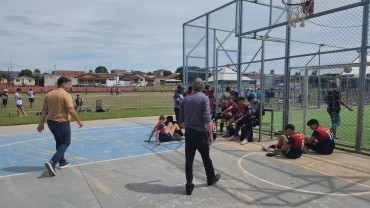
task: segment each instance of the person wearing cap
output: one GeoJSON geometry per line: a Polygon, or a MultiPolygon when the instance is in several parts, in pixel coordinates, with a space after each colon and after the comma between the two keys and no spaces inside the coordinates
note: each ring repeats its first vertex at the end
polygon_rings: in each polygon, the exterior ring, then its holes
{"type": "Polygon", "coordinates": [[[8,98],[8,90],[6,89],[4,89],[4,93],[1,94],[2,102],[2,107],[5,111],[6,107],[8,98]]]}
{"type": "Polygon", "coordinates": [[[29,116],[24,112],[23,108],[22,101],[21,89],[19,88],[17,88],[17,92],[15,94],[15,99],[17,107],[17,111],[18,117],[23,117],[20,114],[21,111],[25,117],[29,116]]]}
{"type": "Polygon", "coordinates": [[[175,93],[173,97],[174,101],[174,109],[176,117],[176,121],[178,122],[179,121],[180,111],[180,106],[183,100],[184,100],[183,93],[183,87],[180,83],[177,87],[177,91],[176,89],[175,93]]]}

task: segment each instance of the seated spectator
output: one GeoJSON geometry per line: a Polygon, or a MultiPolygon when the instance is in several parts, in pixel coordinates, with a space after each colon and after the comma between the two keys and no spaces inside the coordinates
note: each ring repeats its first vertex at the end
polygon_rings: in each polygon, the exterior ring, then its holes
{"type": "MultiPolygon", "coordinates": [[[[244,119],[242,123],[244,123],[246,127],[245,129],[247,130],[243,131],[242,129],[244,137],[243,136],[240,138],[241,142],[240,144],[243,145],[247,144],[249,142],[253,142],[253,134],[252,136],[253,131],[253,127],[259,125],[260,121],[260,103],[252,94],[247,98],[250,103],[250,114],[247,115],[244,119]]],[[[240,127],[242,126],[241,124],[240,127]]]]}
{"type": "MultiPolygon", "coordinates": [[[[172,141],[177,139],[175,138],[174,140],[173,136],[175,131],[179,131],[180,129],[178,125],[176,124],[172,124],[170,121],[166,127],[165,124],[165,118],[163,115],[159,117],[159,123],[155,126],[150,135],[148,140],[144,140],[144,142],[150,142],[152,135],[153,137],[154,132],[156,132],[156,144],[154,145],[159,145],[160,143],[158,142],[167,142],[172,141]]],[[[184,137],[183,136],[179,136],[181,137],[177,140],[184,139],[184,137]]]]}
{"type": "Polygon", "coordinates": [[[325,127],[321,127],[316,119],[312,119],[307,122],[307,126],[308,126],[313,130],[314,130],[311,137],[305,138],[305,143],[307,147],[313,150],[318,153],[326,155],[332,153],[335,147],[335,143],[332,135],[330,131],[325,127]]]}
{"type": "Polygon", "coordinates": [[[237,123],[236,124],[235,130],[233,136],[227,139],[228,141],[235,140],[237,139],[240,128],[247,123],[250,117],[248,105],[244,103],[244,99],[243,97],[239,97],[238,100],[238,110],[235,116],[229,120],[228,127],[232,125],[233,122],[237,123]]]}
{"type": "MultiPolygon", "coordinates": [[[[232,96],[229,96],[228,98],[228,102],[227,106],[228,106],[221,114],[221,115],[223,118],[221,120],[220,129],[221,133],[224,125],[224,122],[229,120],[235,116],[238,110],[238,106],[234,101],[232,96]]],[[[226,131],[224,135],[222,136],[229,136],[228,131],[226,131]]],[[[230,126],[227,127],[230,128],[230,126]]],[[[228,130],[230,129],[226,129],[228,130]]]]}
{"type": "Polygon", "coordinates": [[[304,136],[302,133],[298,133],[295,129],[295,126],[292,124],[288,124],[285,128],[286,133],[289,135],[289,138],[284,135],[280,136],[277,144],[266,147],[263,147],[264,150],[274,149],[274,153],[268,153],[266,156],[272,157],[277,155],[283,152],[285,156],[289,158],[294,159],[301,157],[302,154],[304,149],[304,136]]]}

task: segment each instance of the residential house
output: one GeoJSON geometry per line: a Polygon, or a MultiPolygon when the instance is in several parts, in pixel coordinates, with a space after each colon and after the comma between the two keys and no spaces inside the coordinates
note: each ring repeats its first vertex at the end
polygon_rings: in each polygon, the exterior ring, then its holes
{"type": "Polygon", "coordinates": [[[163,76],[164,72],[168,71],[170,70],[160,69],[158,70],[153,71],[154,76],[155,75],[159,75],[163,76]]]}
{"type": "Polygon", "coordinates": [[[69,75],[70,76],[75,76],[75,77],[79,76],[86,73],[84,72],[86,71],[70,71],[62,70],[58,70],[56,71],[52,71],[52,73],[51,74],[63,76],[69,75]]]}
{"type": "Polygon", "coordinates": [[[35,79],[31,77],[25,76],[20,76],[22,77],[18,77],[14,79],[13,84],[13,85],[18,86],[34,86],[35,84],[35,79]]]}
{"type": "Polygon", "coordinates": [[[77,76],[73,75],[64,75],[48,74],[42,74],[42,75],[44,78],[44,86],[47,87],[56,86],[57,84],[57,80],[62,76],[63,76],[71,80],[71,81],[70,85],[72,86],[78,84],[78,81],[77,76]]]}
{"type": "Polygon", "coordinates": [[[109,87],[118,86],[124,86],[124,83],[118,79],[120,77],[114,74],[100,73],[86,73],[88,74],[83,74],[79,76],[78,77],[78,84],[80,84],[88,86],[105,86],[109,87]]]}
{"type": "Polygon", "coordinates": [[[128,74],[130,73],[126,71],[128,70],[115,69],[110,72],[113,74],[115,74],[119,76],[128,74]]]}
{"type": "Polygon", "coordinates": [[[121,77],[122,82],[123,80],[124,86],[147,86],[148,83],[147,82],[144,76],[145,75],[137,74],[128,74],[121,77]]]}

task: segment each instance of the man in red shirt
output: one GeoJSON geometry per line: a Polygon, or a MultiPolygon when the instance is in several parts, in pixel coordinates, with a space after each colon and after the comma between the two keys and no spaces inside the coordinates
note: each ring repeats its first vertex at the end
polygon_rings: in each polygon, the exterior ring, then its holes
{"type": "MultiPolygon", "coordinates": [[[[236,114],[238,110],[238,105],[233,101],[233,97],[229,96],[228,99],[228,105],[227,109],[222,112],[221,115],[223,118],[222,117],[220,127],[221,133],[224,125],[224,122],[229,120],[236,115],[236,114]]],[[[227,130],[223,136],[228,136],[228,133],[227,130]]],[[[230,128],[229,126],[226,128],[230,128]]]]}
{"type": "Polygon", "coordinates": [[[269,148],[274,148],[274,152],[272,153],[268,153],[266,156],[272,157],[278,154],[280,154],[280,152],[284,153],[286,157],[293,159],[299,158],[302,154],[304,149],[304,134],[300,133],[295,130],[295,126],[292,124],[288,124],[285,128],[286,133],[290,136],[288,137],[284,136],[286,135],[281,135],[277,144],[276,145],[272,145],[268,147],[263,147],[264,150],[271,149],[269,148]]]}
{"type": "Polygon", "coordinates": [[[305,144],[311,149],[321,154],[330,154],[334,151],[335,145],[334,140],[331,132],[325,127],[321,127],[316,119],[312,119],[307,122],[307,126],[308,126],[313,130],[314,130],[311,137],[305,138],[305,144]]]}
{"type": "Polygon", "coordinates": [[[229,120],[228,127],[232,125],[233,122],[236,122],[235,130],[233,136],[226,140],[230,141],[235,140],[238,138],[238,133],[241,127],[247,123],[249,117],[247,117],[249,113],[249,109],[247,104],[244,103],[244,98],[242,97],[238,97],[238,110],[235,116],[229,120]]]}

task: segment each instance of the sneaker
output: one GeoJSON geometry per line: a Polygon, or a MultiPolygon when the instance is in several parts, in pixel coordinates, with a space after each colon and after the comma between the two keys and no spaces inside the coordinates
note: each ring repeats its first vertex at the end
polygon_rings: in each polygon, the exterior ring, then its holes
{"type": "Polygon", "coordinates": [[[185,140],[185,136],[179,136],[180,141],[181,140],[185,140]]]}
{"type": "Polygon", "coordinates": [[[244,145],[248,143],[247,139],[245,139],[239,144],[244,145]]]}
{"type": "Polygon", "coordinates": [[[271,157],[276,156],[274,153],[267,153],[266,156],[271,157]]]}
{"type": "Polygon", "coordinates": [[[208,186],[210,186],[214,184],[220,179],[221,175],[219,173],[215,175],[215,178],[208,180],[207,179],[208,186]]]}
{"type": "Polygon", "coordinates": [[[229,137],[229,134],[226,132],[222,134],[222,137],[229,137]]]}
{"type": "Polygon", "coordinates": [[[270,148],[270,146],[262,146],[262,150],[272,152],[274,151],[274,148],[270,148]]]}
{"type": "Polygon", "coordinates": [[[231,141],[239,139],[238,138],[238,136],[231,136],[231,137],[226,139],[227,141],[231,141]]]}
{"type": "Polygon", "coordinates": [[[56,176],[55,166],[54,162],[50,160],[49,162],[45,163],[45,166],[50,174],[54,176],[56,176]]]}
{"type": "Polygon", "coordinates": [[[172,138],[173,136],[173,140],[178,141],[181,139],[178,137],[181,137],[177,134],[173,134],[172,138]]]}
{"type": "Polygon", "coordinates": [[[66,163],[59,163],[59,168],[62,168],[60,169],[65,168],[71,165],[70,164],[69,162],[64,162],[66,163]]]}

